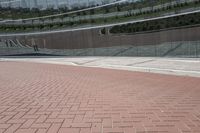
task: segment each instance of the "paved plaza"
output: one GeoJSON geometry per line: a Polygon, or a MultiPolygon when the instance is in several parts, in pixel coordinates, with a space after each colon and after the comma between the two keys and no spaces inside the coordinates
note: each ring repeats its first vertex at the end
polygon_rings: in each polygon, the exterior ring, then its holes
{"type": "MultiPolygon", "coordinates": [[[[82,65],[80,61],[70,61],[62,63],[64,59],[41,59],[1,59],[0,64],[0,133],[200,133],[200,79],[198,77],[198,61],[192,60],[186,61],[189,63],[197,63],[196,65],[190,67],[185,65],[184,69],[177,65],[177,69],[181,70],[178,74],[172,75],[153,73],[108,69],[95,67],[94,62],[101,59],[82,60],[82,65]],[[180,76],[181,71],[185,71],[187,76],[180,76]],[[197,76],[193,77],[193,74],[187,74],[190,72],[197,72],[197,76]],[[79,66],[72,65],[76,62],[79,66]],[[91,64],[86,67],[83,64],[91,64]]],[[[173,68],[173,65],[167,64],[165,69],[173,68]]],[[[149,62],[145,60],[140,60],[140,65],[149,62]]],[[[177,59],[178,63],[183,61],[177,59]]]]}

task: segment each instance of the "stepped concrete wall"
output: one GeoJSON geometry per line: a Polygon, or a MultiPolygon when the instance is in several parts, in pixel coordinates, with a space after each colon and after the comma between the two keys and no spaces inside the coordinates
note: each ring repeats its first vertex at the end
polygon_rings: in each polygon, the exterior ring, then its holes
{"type": "MultiPolygon", "coordinates": [[[[36,42],[40,48],[44,48],[43,47],[51,49],[77,49],[88,48],[109,47],[113,46],[130,45],[153,45],[162,43],[166,42],[185,41],[196,41],[200,40],[200,27],[190,27],[192,28],[177,29],[173,29],[169,30],[159,31],[148,33],[141,33],[129,35],[111,35],[109,34],[105,35],[100,35],[99,33],[100,29],[94,29],[90,30],[78,31],[59,33],[54,33],[41,35],[27,36],[20,36],[14,37],[18,39],[23,43],[21,44],[27,44],[31,45],[31,38],[35,38],[36,42]]],[[[13,39],[13,37],[10,38],[13,39]]]]}

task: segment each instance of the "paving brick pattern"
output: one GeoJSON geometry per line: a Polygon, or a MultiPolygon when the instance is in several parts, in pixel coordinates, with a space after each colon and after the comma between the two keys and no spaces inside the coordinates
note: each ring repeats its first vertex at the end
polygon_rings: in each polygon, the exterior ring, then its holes
{"type": "Polygon", "coordinates": [[[86,133],[200,133],[200,78],[171,76],[156,74],[114,70],[95,68],[89,68],[68,66],[33,63],[7,62],[0,62],[0,133],[86,133]]]}

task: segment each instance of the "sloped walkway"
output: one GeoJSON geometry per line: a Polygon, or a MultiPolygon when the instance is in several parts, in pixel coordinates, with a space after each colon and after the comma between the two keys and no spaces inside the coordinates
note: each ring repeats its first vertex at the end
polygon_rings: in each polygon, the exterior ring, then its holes
{"type": "Polygon", "coordinates": [[[125,71],[97,68],[91,68],[71,66],[21,62],[7,62],[2,61],[0,64],[0,133],[62,133],[200,133],[200,78],[185,77],[177,76],[170,76],[158,74],[125,71]]]}
{"type": "Polygon", "coordinates": [[[82,56],[74,57],[49,57],[39,56],[38,58],[34,57],[13,57],[7,58],[9,57],[0,58],[0,61],[11,61],[32,62],[42,63],[59,64],[68,65],[79,66],[90,67],[105,68],[122,70],[137,71],[144,72],[159,73],[171,75],[191,76],[192,77],[200,77],[200,58],[170,58],[150,57],[100,57],[92,56],[86,57],[82,56]]]}

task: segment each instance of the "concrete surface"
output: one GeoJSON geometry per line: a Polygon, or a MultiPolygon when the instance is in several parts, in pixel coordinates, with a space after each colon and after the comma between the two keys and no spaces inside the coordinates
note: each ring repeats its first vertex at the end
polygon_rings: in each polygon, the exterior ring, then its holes
{"type": "Polygon", "coordinates": [[[16,58],[13,57],[9,58],[0,58],[1,61],[17,61],[34,62],[43,63],[60,64],[77,66],[92,67],[106,68],[113,69],[117,69],[135,71],[147,72],[158,73],[166,74],[179,75],[189,76],[196,77],[200,77],[200,59],[198,58],[163,58],[143,57],[62,57],[56,58],[58,57],[43,58],[45,57],[37,58],[26,58],[20,57],[22,58],[16,58]]]}

